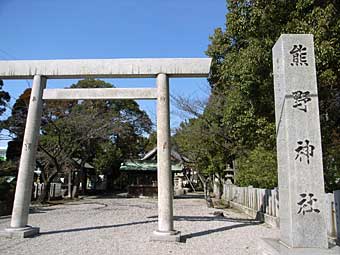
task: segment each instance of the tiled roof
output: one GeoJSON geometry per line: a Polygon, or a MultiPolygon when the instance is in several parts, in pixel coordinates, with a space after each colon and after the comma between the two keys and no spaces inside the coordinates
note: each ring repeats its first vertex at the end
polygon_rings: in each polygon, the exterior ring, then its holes
{"type": "MultiPolygon", "coordinates": [[[[135,160],[130,160],[123,162],[120,168],[121,171],[157,171],[157,162],[155,161],[135,160]]],[[[176,164],[172,163],[171,166],[171,170],[175,172],[179,172],[182,171],[183,167],[183,165],[181,164],[176,164]]]]}

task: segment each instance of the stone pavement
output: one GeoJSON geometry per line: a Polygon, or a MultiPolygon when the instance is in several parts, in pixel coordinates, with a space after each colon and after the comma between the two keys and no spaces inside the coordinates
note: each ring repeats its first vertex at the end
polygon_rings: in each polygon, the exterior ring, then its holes
{"type": "MultiPolygon", "coordinates": [[[[237,255],[250,254],[260,254],[257,249],[260,238],[279,238],[279,231],[249,218],[245,215],[231,209],[221,210],[207,207],[203,198],[189,197],[174,200],[175,229],[181,231],[183,240],[181,243],[154,242],[149,240],[153,232],[157,227],[157,199],[129,199],[109,197],[100,198],[88,197],[80,201],[47,207],[37,207],[33,209],[29,219],[31,225],[40,227],[41,234],[35,238],[17,239],[0,238],[0,254],[37,254],[41,255],[66,254],[188,254],[233,254],[237,255]],[[213,215],[217,211],[223,211],[224,217],[213,215]]],[[[10,225],[10,217],[1,217],[0,222],[0,230],[10,225]]]]}

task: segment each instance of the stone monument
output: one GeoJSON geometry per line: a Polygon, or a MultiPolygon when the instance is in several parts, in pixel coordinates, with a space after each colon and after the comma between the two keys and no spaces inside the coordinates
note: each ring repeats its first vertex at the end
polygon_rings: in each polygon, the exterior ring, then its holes
{"type": "Polygon", "coordinates": [[[273,61],[277,147],[280,219],[280,242],[268,239],[263,242],[269,245],[264,247],[265,254],[302,254],[337,254],[334,249],[329,249],[326,224],[325,197],[322,158],[321,140],[315,60],[314,53],[313,35],[307,34],[283,34],[278,40],[273,48],[273,61]]]}

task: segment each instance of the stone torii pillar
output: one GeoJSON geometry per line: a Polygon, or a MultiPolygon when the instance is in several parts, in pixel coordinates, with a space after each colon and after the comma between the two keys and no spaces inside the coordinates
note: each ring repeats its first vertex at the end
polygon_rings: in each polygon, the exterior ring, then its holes
{"type": "Polygon", "coordinates": [[[5,232],[5,235],[25,237],[37,234],[39,229],[27,226],[27,222],[37,142],[37,138],[40,124],[42,100],[71,100],[102,99],[106,100],[113,99],[157,99],[157,122],[158,154],[158,205],[159,211],[158,228],[151,237],[152,240],[171,241],[180,241],[180,232],[173,230],[173,193],[170,154],[171,146],[170,142],[169,105],[169,77],[174,78],[188,77],[189,78],[208,77],[210,71],[211,59],[207,58],[163,58],[158,59],[106,59],[76,60],[34,60],[0,61],[0,79],[30,79],[34,76],[34,81],[25,133],[25,141],[23,147],[16,193],[11,225],[5,232]],[[47,79],[80,79],[85,77],[90,78],[157,78],[157,88],[138,88],[74,89],[46,89],[42,92],[47,79]]]}
{"type": "Polygon", "coordinates": [[[157,150],[157,169],[158,191],[158,229],[154,232],[154,236],[150,239],[154,240],[175,241],[180,241],[180,232],[174,230],[173,223],[173,191],[170,154],[171,152],[170,129],[169,93],[169,79],[167,75],[163,73],[157,74],[157,150]]]}
{"type": "Polygon", "coordinates": [[[33,84],[30,99],[28,112],[21,155],[18,175],[11,221],[10,228],[5,229],[9,236],[28,237],[39,233],[39,228],[26,225],[28,224],[29,205],[31,200],[33,177],[35,167],[36,155],[42,111],[42,101],[43,90],[46,85],[46,78],[39,75],[34,75],[33,84]]]}

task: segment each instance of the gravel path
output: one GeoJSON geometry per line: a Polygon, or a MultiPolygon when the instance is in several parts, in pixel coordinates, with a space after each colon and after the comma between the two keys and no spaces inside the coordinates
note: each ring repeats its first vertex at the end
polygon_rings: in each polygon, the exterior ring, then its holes
{"type": "MultiPolygon", "coordinates": [[[[170,243],[149,241],[152,232],[157,229],[157,200],[153,199],[93,198],[87,198],[82,201],[47,207],[37,208],[34,213],[30,214],[29,223],[34,226],[39,226],[41,234],[35,238],[17,239],[0,238],[0,254],[37,254],[41,255],[68,254],[139,254],[186,254],[231,254],[235,255],[252,254],[259,254],[257,250],[257,243],[260,238],[270,237],[274,238],[279,236],[278,230],[270,228],[265,224],[261,224],[234,210],[223,210],[224,217],[213,216],[213,212],[222,210],[207,208],[204,200],[196,198],[174,199],[175,229],[181,231],[184,241],[180,243],[170,243]]],[[[0,223],[1,230],[9,226],[10,218],[1,218],[0,223]]]]}

